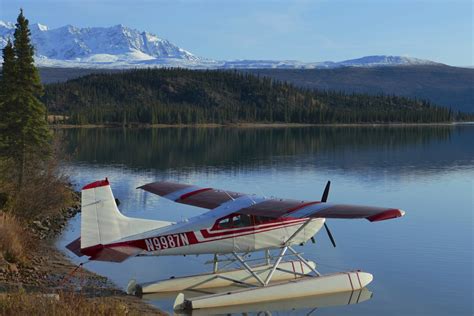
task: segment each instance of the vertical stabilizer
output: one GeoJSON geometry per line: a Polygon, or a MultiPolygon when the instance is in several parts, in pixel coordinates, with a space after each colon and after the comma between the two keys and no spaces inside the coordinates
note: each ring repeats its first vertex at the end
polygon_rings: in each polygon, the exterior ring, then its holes
{"type": "Polygon", "coordinates": [[[82,188],[81,197],[81,204],[82,208],[81,215],[81,249],[99,245],[106,245],[146,231],[163,227],[173,223],[169,222],[132,218],[124,216],[118,209],[108,179],[93,182],[87,185],[82,188]]]}

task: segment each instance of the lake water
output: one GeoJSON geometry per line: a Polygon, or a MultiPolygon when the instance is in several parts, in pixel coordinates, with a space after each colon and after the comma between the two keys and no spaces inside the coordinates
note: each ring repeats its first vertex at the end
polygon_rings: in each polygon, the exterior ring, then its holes
{"type": "MultiPolygon", "coordinates": [[[[74,154],[68,165],[74,183],[79,187],[92,181],[108,177],[115,195],[121,202],[120,209],[127,216],[177,221],[199,214],[204,210],[173,203],[136,189],[140,185],[159,180],[167,180],[235,191],[309,200],[319,200],[327,180],[333,181],[328,201],[400,208],[407,212],[404,218],[373,223],[363,220],[327,220],[336,240],[337,248],[332,247],[324,231],[316,235],[316,244],[309,243],[298,249],[309,259],[316,261],[322,273],[358,269],[372,273],[375,279],[368,287],[373,294],[371,299],[359,304],[333,307],[303,308],[290,311],[272,311],[273,315],[304,315],[310,312],[316,315],[473,315],[473,301],[474,125],[436,127],[374,127],[226,128],[110,129],[74,129],[58,131],[68,143],[67,151],[74,154]]],[[[133,258],[119,264],[98,262],[87,263],[87,268],[111,279],[124,289],[131,278],[144,282],[175,276],[210,271],[213,267],[203,264],[210,256],[133,258]]],[[[61,248],[79,235],[79,218],[74,218],[57,245],[61,248]]],[[[173,299],[159,299],[151,302],[164,310],[171,312],[173,299]]]]}

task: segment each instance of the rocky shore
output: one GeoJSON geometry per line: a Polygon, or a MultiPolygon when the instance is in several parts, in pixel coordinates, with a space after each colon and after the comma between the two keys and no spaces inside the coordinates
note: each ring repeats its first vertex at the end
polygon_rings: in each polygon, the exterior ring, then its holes
{"type": "Polygon", "coordinates": [[[24,291],[34,293],[49,294],[69,292],[74,293],[79,293],[91,300],[105,298],[111,302],[119,302],[127,306],[127,314],[154,315],[161,315],[165,314],[137,297],[130,296],[118,288],[106,278],[93,273],[70,262],[64,254],[55,247],[55,240],[65,227],[69,219],[77,215],[80,211],[80,197],[76,194],[73,205],[62,210],[54,216],[46,216],[33,221],[28,228],[31,233],[30,247],[28,255],[29,259],[27,263],[19,264],[9,263],[0,257],[0,293],[13,293],[19,291],[24,291]]]}

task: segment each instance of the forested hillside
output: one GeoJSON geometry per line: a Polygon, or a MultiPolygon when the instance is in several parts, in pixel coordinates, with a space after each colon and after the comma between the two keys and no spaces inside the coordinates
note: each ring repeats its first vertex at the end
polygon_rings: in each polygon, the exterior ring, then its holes
{"type": "Polygon", "coordinates": [[[51,114],[64,114],[69,116],[71,123],[79,124],[94,123],[116,123],[185,124],[208,123],[269,122],[304,123],[370,123],[403,122],[417,123],[428,122],[445,122],[460,118],[447,109],[434,106],[426,101],[414,100],[403,97],[361,94],[345,94],[340,92],[320,91],[295,87],[289,84],[265,77],[258,77],[250,74],[227,71],[196,71],[181,69],[145,69],[109,74],[93,74],[61,83],[51,84],[46,87],[44,100],[51,114]]]}
{"type": "MultiPolygon", "coordinates": [[[[367,93],[372,95],[387,94],[427,100],[437,105],[448,107],[455,111],[474,113],[474,69],[468,68],[453,67],[444,65],[419,65],[421,66],[367,67],[346,67],[334,69],[246,69],[238,70],[262,76],[267,76],[280,81],[286,81],[298,87],[322,90],[342,91],[346,93],[367,93]]],[[[121,70],[104,69],[70,68],[39,68],[43,84],[61,82],[94,73],[109,73],[117,72],[121,70]]]]}
{"type": "Polygon", "coordinates": [[[267,69],[245,70],[251,73],[270,77],[277,80],[290,82],[296,86],[305,88],[342,91],[346,93],[367,93],[373,95],[384,94],[395,95],[428,100],[435,104],[448,107],[455,111],[474,113],[474,69],[468,68],[453,67],[445,65],[420,65],[418,66],[378,67],[346,67],[334,69],[267,69]]]}

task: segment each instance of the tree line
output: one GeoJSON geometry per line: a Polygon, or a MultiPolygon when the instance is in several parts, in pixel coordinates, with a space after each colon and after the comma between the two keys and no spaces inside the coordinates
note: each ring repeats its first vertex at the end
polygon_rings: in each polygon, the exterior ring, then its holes
{"type": "Polygon", "coordinates": [[[461,113],[453,113],[450,109],[436,106],[427,101],[389,95],[347,94],[342,92],[314,90],[294,87],[290,84],[272,79],[234,71],[173,69],[145,69],[124,71],[119,73],[111,73],[93,74],[65,82],[47,85],[43,100],[51,113],[67,115],[71,124],[137,123],[156,124],[180,124],[262,122],[301,123],[317,124],[322,123],[420,123],[447,122],[464,118],[461,113]]]}

